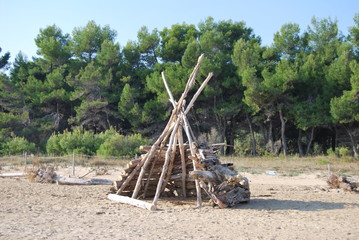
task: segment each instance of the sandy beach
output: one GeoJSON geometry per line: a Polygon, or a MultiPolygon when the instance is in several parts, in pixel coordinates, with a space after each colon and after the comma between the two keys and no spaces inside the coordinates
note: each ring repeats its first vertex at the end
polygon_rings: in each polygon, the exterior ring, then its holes
{"type": "MultiPolygon", "coordinates": [[[[25,178],[0,178],[0,239],[342,239],[359,239],[358,217],[359,213],[359,197],[358,193],[346,192],[327,188],[325,174],[305,174],[293,177],[274,175],[243,173],[249,178],[252,196],[249,203],[226,209],[213,208],[206,200],[203,207],[196,208],[194,199],[169,199],[163,198],[159,201],[158,210],[154,212],[114,202],[107,199],[109,186],[104,185],[86,186],[77,186],[31,183],[25,178]]],[[[121,169],[111,169],[107,175],[99,176],[106,179],[116,179],[121,169]]],[[[70,169],[58,170],[66,174],[70,169]]],[[[83,173],[89,170],[83,169],[83,173]]]]}

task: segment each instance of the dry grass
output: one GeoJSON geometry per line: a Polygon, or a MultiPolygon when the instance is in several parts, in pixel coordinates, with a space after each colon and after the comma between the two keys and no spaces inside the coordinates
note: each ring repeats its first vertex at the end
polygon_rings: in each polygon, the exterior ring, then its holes
{"type": "Polygon", "coordinates": [[[281,174],[291,176],[297,175],[302,173],[321,172],[333,172],[348,175],[359,175],[359,161],[343,161],[335,157],[321,156],[316,156],[301,158],[293,156],[287,158],[277,157],[221,157],[221,161],[225,163],[234,163],[234,164],[238,171],[242,172],[261,173],[270,170],[276,171],[281,174]]]}
{"type": "MultiPolygon", "coordinates": [[[[0,157],[0,166],[24,166],[28,165],[35,166],[45,166],[49,165],[58,166],[71,166],[73,162],[73,155],[61,156],[29,156],[25,157],[20,155],[8,156],[0,157]]],[[[78,166],[94,167],[109,166],[118,166],[123,167],[130,161],[130,157],[103,157],[93,156],[79,155],[75,155],[75,165],[78,166]]]]}
{"type": "MultiPolygon", "coordinates": [[[[301,174],[301,173],[322,172],[328,173],[328,171],[342,175],[352,176],[353,175],[359,175],[359,161],[357,160],[340,159],[335,157],[325,156],[316,156],[301,158],[295,156],[291,156],[286,158],[282,157],[227,157],[221,156],[220,158],[222,163],[234,163],[235,168],[240,172],[261,173],[271,170],[276,171],[282,175],[293,176],[301,174]]],[[[104,167],[125,167],[128,162],[134,158],[119,158],[111,157],[107,158],[94,156],[75,155],[75,165],[78,166],[95,167],[99,168],[104,167]]],[[[28,156],[26,163],[29,166],[46,166],[51,165],[57,167],[72,166],[72,155],[67,156],[56,157],[46,156],[28,156]]],[[[9,156],[0,158],[0,166],[8,166],[21,167],[26,166],[24,156],[9,156]]]]}

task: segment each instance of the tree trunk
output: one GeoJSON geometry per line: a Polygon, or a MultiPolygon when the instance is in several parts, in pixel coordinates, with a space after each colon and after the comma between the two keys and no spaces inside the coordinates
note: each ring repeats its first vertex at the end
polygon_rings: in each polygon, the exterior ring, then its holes
{"type": "Polygon", "coordinates": [[[234,134],[233,123],[233,119],[231,119],[229,124],[226,127],[225,135],[226,143],[227,144],[225,153],[228,157],[228,155],[233,155],[234,151],[234,134]]]}
{"type": "Polygon", "coordinates": [[[299,156],[302,157],[304,156],[303,148],[301,142],[302,135],[302,131],[303,130],[299,129],[298,134],[297,144],[298,146],[299,156]]]}
{"type": "Polygon", "coordinates": [[[273,131],[272,121],[270,118],[269,122],[268,133],[268,137],[270,145],[270,152],[273,153],[274,153],[274,146],[273,131]]]}
{"type": "Polygon", "coordinates": [[[314,133],[315,127],[312,127],[311,130],[310,137],[307,145],[306,154],[307,155],[309,154],[312,143],[314,137],[314,133]]]}
{"type": "Polygon", "coordinates": [[[356,147],[356,140],[352,133],[352,132],[349,126],[344,125],[345,128],[349,136],[351,143],[354,155],[354,158],[358,158],[358,149],[356,147]]]}
{"type": "Polygon", "coordinates": [[[256,141],[252,126],[248,113],[246,113],[246,116],[249,127],[251,138],[251,154],[252,156],[256,156],[256,141]]]}
{"type": "Polygon", "coordinates": [[[335,125],[333,128],[332,141],[331,146],[333,153],[335,153],[337,144],[337,129],[335,125]]]}
{"type": "Polygon", "coordinates": [[[286,122],[283,117],[282,107],[280,107],[279,110],[279,114],[281,122],[281,136],[283,153],[286,158],[287,156],[287,146],[285,132],[285,126],[286,122]]]}

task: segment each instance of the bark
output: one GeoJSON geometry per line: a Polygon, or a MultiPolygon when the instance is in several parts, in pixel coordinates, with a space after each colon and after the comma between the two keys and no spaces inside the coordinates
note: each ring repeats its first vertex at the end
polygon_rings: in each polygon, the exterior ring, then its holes
{"type": "Polygon", "coordinates": [[[283,114],[282,107],[279,108],[279,113],[281,124],[281,136],[283,153],[286,158],[287,156],[287,145],[286,141],[285,130],[286,120],[284,120],[283,114]]]}

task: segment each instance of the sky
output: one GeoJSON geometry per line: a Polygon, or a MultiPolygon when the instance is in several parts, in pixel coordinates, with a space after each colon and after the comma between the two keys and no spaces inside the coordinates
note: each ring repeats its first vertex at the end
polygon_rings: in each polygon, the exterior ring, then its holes
{"type": "Polygon", "coordinates": [[[180,24],[184,23],[197,25],[208,17],[213,17],[215,21],[228,20],[235,22],[245,21],[247,27],[253,28],[255,35],[262,37],[262,45],[271,45],[273,41],[273,35],[286,23],[298,23],[302,32],[307,30],[313,16],[319,19],[330,18],[338,21],[339,29],[344,35],[348,35],[348,28],[354,25],[353,17],[359,10],[359,0],[353,0],[232,0],[223,0],[219,1],[209,0],[179,0],[175,1],[169,0],[96,0],[63,0],[59,1],[47,0],[0,0],[0,40],[1,56],[6,52],[11,52],[11,62],[20,51],[30,59],[36,55],[37,48],[34,41],[40,30],[54,24],[61,29],[63,33],[71,34],[74,28],[85,27],[88,21],[93,20],[102,27],[107,25],[118,33],[116,41],[123,47],[129,40],[137,41],[137,33],[143,25],[151,31],[156,28],[161,31],[165,26],[169,28],[174,24],[180,24]]]}

